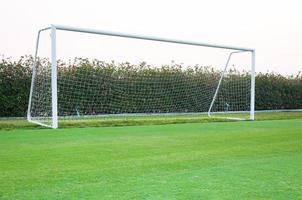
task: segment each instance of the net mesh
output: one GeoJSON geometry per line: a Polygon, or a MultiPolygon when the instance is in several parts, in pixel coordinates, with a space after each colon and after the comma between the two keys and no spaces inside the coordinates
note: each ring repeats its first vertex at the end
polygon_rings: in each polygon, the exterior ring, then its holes
{"type": "MultiPolygon", "coordinates": [[[[74,58],[73,60],[65,61],[59,60],[57,63],[57,76],[58,116],[65,119],[77,119],[86,116],[121,115],[171,114],[204,113],[208,112],[213,101],[213,106],[210,111],[212,116],[220,116],[227,117],[232,115],[231,112],[242,112],[238,117],[244,119],[249,118],[251,89],[250,52],[242,54],[248,54],[244,62],[235,59],[242,53],[236,55],[224,72],[224,64],[218,65],[210,65],[204,66],[199,64],[193,65],[186,65],[173,62],[166,64],[150,64],[146,62],[139,62],[136,64],[132,62],[105,61],[97,59],[74,58]],[[220,79],[223,74],[223,78],[219,86],[216,98],[213,100],[220,79]]],[[[32,120],[48,126],[52,126],[51,81],[51,64],[48,58],[38,58],[33,79],[32,100],[30,110],[30,115],[32,120]]],[[[224,62],[230,52],[228,51],[224,56],[224,62]]]]}
{"type": "Polygon", "coordinates": [[[43,59],[39,60],[38,58],[38,60],[35,64],[33,71],[33,81],[31,99],[31,105],[30,112],[31,120],[41,123],[47,126],[52,126],[52,106],[51,102],[52,100],[51,89],[52,91],[51,84],[51,65],[48,59],[43,59]]]}

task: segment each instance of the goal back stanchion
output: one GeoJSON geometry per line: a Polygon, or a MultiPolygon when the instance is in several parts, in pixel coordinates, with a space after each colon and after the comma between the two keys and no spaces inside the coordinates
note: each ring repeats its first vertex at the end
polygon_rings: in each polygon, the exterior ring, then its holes
{"type": "MultiPolygon", "coordinates": [[[[80,116],[80,107],[89,104],[96,104],[101,102],[94,102],[99,99],[89,100],[81,99],[81,102],[70,102],[70,105],[60,105],[58,92],[64,93],[69,91],[61,91],[58,88],[58,77],[59,75],[57,63],[56,31],[67,31],[109,36],[167,43],[205,47],[219,49],[232,50],[223,69],[220,74],[219,80],[214,84],[210,86],[213,91],[208,92],[206,98],[212,100],[208,103],[208,101],[202,102],[207,109],[208,117],[220,117],[232,119],[243,119],[240,117],[229,117],[212,115],[215,113],[224,113],[242,111],[249,112],[249,119],[254,121],[255,87],[255,49],[213,44],[171,39],[114,32],[65,26],[57,25],[51,25],[50,27],[43,29],[38,32],[34,62],[32,80],[30,92],[27,119],[31,122],[44,126],[54,128],[58,128],[59,115],[69,115],[80,116]],[[234,75],[228,73],[230,60],[234,54],[244,53],[245,52],[251,53],[251,68],[247,79],[246,75],[235,82],[231,79],[234,75]],[[44,62],[40,62],[38,56],[40,33],[50,29],[51,41],[51,50],[50,63],[44,62]],[[226,89],[235,90],[230,98],[225,93],[226,89]],[[236,91],[244,93],[242,97],[239,95],[243,100],[238,100],[239,97],[236,97],[236,91]],[[227,83],[229,88],[223,88],[227,83]],[[249,80],[248,86],[244,86],[247,82],[249,80]],[[227,99],[221,103],[222,99],[227,99]],[[242,105],[245,103],[250,105],[242,105]],[[246,108],[250,109],[247,111],[246,108]]],[[[104,104],[101,111],[94,108],[87,109],[82,113],[89,115],[118,114],[128,113],[129,109],[120,108],[121,104],[119,101],[124,101],[126,105],[131,104],[131,98],[142,98],[142,91],[148,91],[150,96],[156,96],[157,92],[156,87],[151,90],[150,88],[138,89],[140,91],[129,92],[129,99],[126,100],[119,97],[119,99],[111,99],[116,105],[107,104],[113,107],[109,109],[104,109],[104,104]]],[[[194,109],[180,108],[185,103],[173,105],[173,102],[178,98],[175,94],[180,95],[178,91],[173,95],[165,97],[165,101],[169,101],[169,108],[156,109],[154,102],[150,101],[153,105],[146,109],[134,107],[138,110],[129,111],[133,114],[142,113],[167,113],[175,111],[177,112],[200,113],[205,110],[197,106],[195,111],[194,109]]],[[[194,102],[203,99],[197,95],[189,98],[194,98],[194,102]]],[[[77,91],[73,91],[68,98],[74,97],[77,91]]],[[[145,98],[135,102],[149,102],[145,98]]],[[[119,76],[115,84],[122,84],[117,81],[122,81],[119,76]]],[[[192,91],[194,90],[193,83],[190,82],[189,86],[192,86],[192,91]]],[[[145,82],[143,86],[147,88],[148,83],[145,82]]],[[[183,80],[179,80],[178,84],[181,85],[183,80]]],[[[94,92],[94,97],[98,95],[98,92],[94,92]]],[[[157,101],[158,105],[160,106],[161,102],[157,101]]],[[[182,86],[187,89],[188,86],[182,86]]],[[[70,90],[72,86],[68,86],[70,90]]],[[[88,88],[91,89],[98,89],[96,88],[88,88]]],[[[87,87],[91,87],[89,84],[87,87]]]]}
{"type": "Polygon", "coordinates": [[[35,99],[33,98],[34,90],[36,90],[37,86],[37,85],[35,86],[37,80],[38,62],[38,56],[40,37],[41,33],[43,32],[51,29],[51,27],[47,27],[38,31],[36,42],[35,52],[34,57],[34,62],[32,68],[32,77],[30,91],[28,107],[27,116],[27,120],[32,123],[35,123],[42,126],[53,128],[55,128],[56,127],[51,124],[47,124],[41,120],[40,122],[39,118],[42,116],[33,116],[34,113],[32,112],[33,106],[35,99]]]}
{"type": "MultiPolygon", "coordinates": [[[[250,120],[254,120],[254,113],[255,95],[255,50],[252,50],[251,53],[251,82],[250,101],[250,114],[249,118],[250,120]]],[[[212,100],[208,111],[208,117],[213,117],[211,114],[212,109],[218,94],[221,84],[222,81],[229,66],[230,61],[233,54],[243,53],[247,51],[236,51],[230,53],[227,60],[222,72],[221,73],[220,78],[218,83],[212,100]]],[[[216,118],[225,118],[237,120],[244,120],[243,118],[229,117],[225,117],[213,116],[216,118]]]]}

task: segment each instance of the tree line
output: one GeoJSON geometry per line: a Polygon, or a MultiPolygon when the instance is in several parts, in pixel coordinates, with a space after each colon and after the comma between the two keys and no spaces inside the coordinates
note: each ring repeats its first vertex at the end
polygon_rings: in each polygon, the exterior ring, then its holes
{"type": "MultiPolygon", "coordinates": [[[[58,62],[58,89],[59,113],[67,115],[79,113],[84,114],[103,114],[94,112],[112,113],[137,112],[200,112],[207,111],[220,76],[220,72],[210,67],[194,66],[184,70],[180,64],[164,65],[156,68],[143,62],[137,65],[126,63],[118,63],[84,59],[77,59],[73,62],[69,63],[58,62]]],[[[16,61],[3,57],[0,62],[0,117],[19,117],[26,116],[31,81],[33,60],[32,56],[25,56],[16,61]]],[[[297,109],[302,108],[302,73],[292,76],[286,76],[274,73],[257,73],[256,78],[256,110],[291,109],[297,109]]],[[[249,86],[250,77],[248,73],[231,70],[223,81],[214,110],[228,109],[229,104],[224,102],[236,103],[237,109],[246,109],[246,104],[249,100],[249,86]],[[238,93],[242,95],[238,101],[238,93]]],[[[44,65],[48,65],[49,61],[44,61],[44,65]]]]}

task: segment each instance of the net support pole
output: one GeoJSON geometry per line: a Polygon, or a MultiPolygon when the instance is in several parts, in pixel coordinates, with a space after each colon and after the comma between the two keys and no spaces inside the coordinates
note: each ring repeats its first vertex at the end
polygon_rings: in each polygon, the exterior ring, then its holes
{"type": "MultiPolygon", "coordinates": [[[[208,110],[208,117],[212,117],[211,115],[211,111],[213,107],[219,91],[222,80],[223,79],[228,67],[230,61],[233,54],[242,53],[247,52],[242,50],[240,51],[235,51],[230,53],[228,57],[227,61],[222,72],[221,73],[220,78],[218,83],[212,100],[208,110]]],[[[240,119],[238,118],[231,118],[234,119],[240,119]]],[[[224,118],[223,116],[222,118],[224,118]]]]}
{"type": "Polygon", "coordinates": [[[254,50],[252,51],[251,52],[251,68],[252,66],[251,73],[251,90],[250,107],[250,120],[254,120],[255,119],[254,115],[255,111],[255,50],[254,50]]]}
{"type": "Polygon", "coordinates": [[[38,33],[36,41],[36,45],[35,52],[34,62],[32,68],[32,75],[30,91],[28,106],[27,115],[27,120],[30,121],[31,121],[31,112],[32,100],[32,96],[34,87],[34,83],[36,75],[36,68],[37,58],[39,43],[40,38],[40,34],[42,30],[39,30],[38,33]]]}
{"type": "Polygon", "coordinates": [[[58,128],[58,117],[57,98],[57,67],[56,48],[56,28],[55,26],[51,26],[51,87],[52,113],[52,128],[58,128]]]}
{"type": "Polygon", "coordinates": [[[211,111],[216,99],[218,92],[220,88],[221,83],[225,73],[229,64],[229,62],[234,52],[231,52],[228,57],[227,61],[224,67],[224,69],[221,73],[220,78],[215,91],[214,95],[209,108],[208,111],[208,117],[212,117],[211,115],[211,111]]]}

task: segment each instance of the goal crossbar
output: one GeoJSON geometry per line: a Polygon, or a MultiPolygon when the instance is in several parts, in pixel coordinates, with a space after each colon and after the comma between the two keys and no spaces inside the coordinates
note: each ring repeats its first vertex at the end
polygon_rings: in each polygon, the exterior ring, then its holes
{"type": "Polygon", "coordinates": [[[78,32],[94,34],[111,36],[128,38],[146,40],[172,43],[188,45],[197,46],[209,47],[216,48],[233,50],[250,51],[254,51],[254,49],[250,48],[239,47],[235,46],[223,45],[209,43],[205,43],[193,41],[183,40],[172,39],[159,37],[142,35],[133,34],[118,32],[109,31],[92,29],[83,28],[68,26],[58,25],[54,25],[54,24],[49,27],[41,30],[47,30],[52,28],[50,27],[53,27],[57,30],[62,30],[67,31],[78,32]]]}

